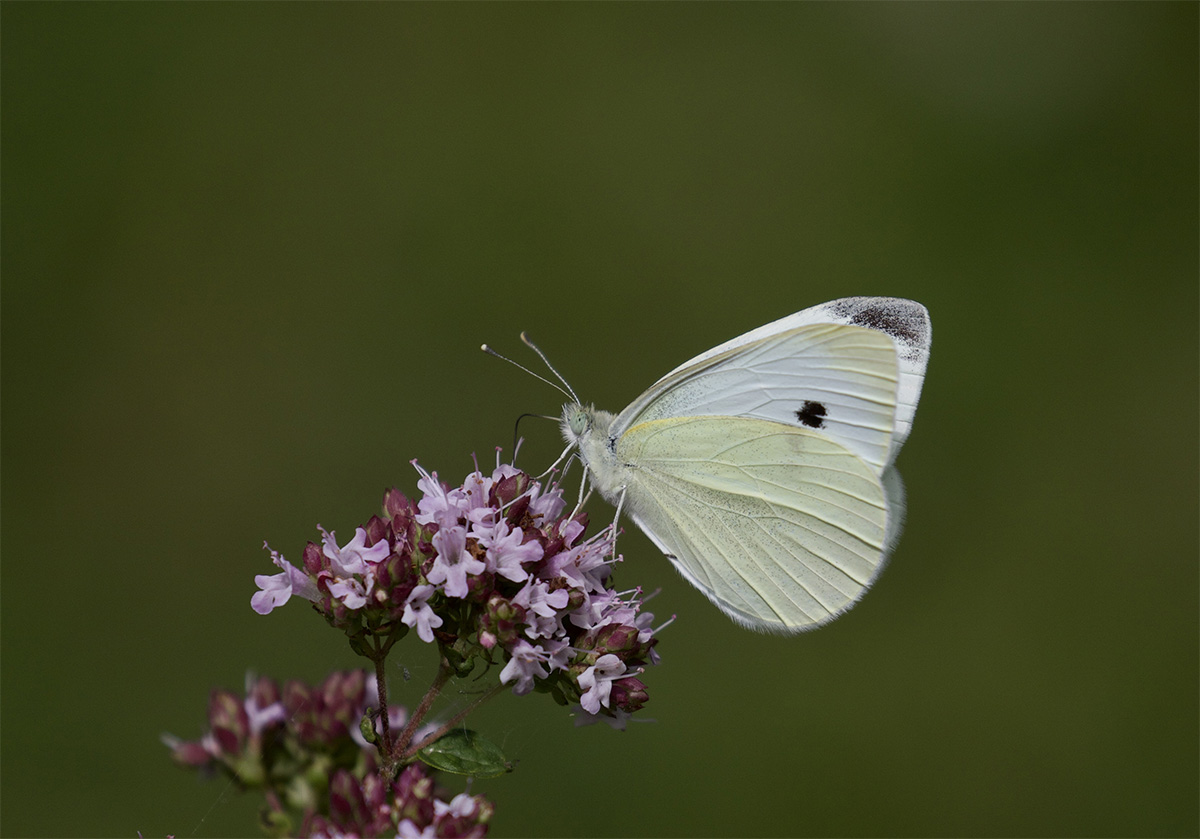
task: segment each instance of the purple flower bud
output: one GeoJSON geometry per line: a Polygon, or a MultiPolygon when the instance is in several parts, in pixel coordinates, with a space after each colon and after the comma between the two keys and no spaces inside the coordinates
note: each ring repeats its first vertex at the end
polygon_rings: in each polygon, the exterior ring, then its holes
{"type": "Polygon", "coordinates": [[[383,507],[386,514],[394,521],[398,518],[406,518],[410,520],[416,514],[416,505],[403,493],[394,487],[385,492],[383,507]]]}
{"type": "Polygon", "coordinates": [[[507,508],[506,519],[510,526],[517,527],[524,529],[531,529],[535,527],[534,522],[527,516],[530,505],[530,501],[527,495],[518,498],[507,508]]]}
{"type": "Polygon", "coordinates": [[[341,833],[340,829],[324,816],[315,812],[307,812],[302,821],[297,835],[303,839],[310,837],[326,837],[335,836],[341,833]]]}
{"type": "Polygon", "coordinates": [[[240,698],[231,692],[218,689],[213,691],[210,698],[209,715],[210,728],[221,753],[227,756],[236,756],[241,754],[244,749],[250,733],[249,720],[240,698]]]}
{"type": "Polygon", "coordinates": [[[367,810],[360,786],[354,776],[344,769],[339,769],[331,776],[329,790],[329,800],[330,816],[334,823],[344,830],[364,824],[370,820],[370,814],[367,810]]]}
{"type": "Polygon", "coordinates": [[[568,588],[569,596],[567,610],[572,612],[579,609],[585,603],[587,595],[583,590],[576,588],[568,588]]]}
{"type": "Polygon", "coordinates": [[[162,740],[171,750],[173,760],[182,767],[195,768],[205,767],[213,762],[214,757],[202,741],[183,741],[170,735],[163,735],[162,740]]]}
{"type": "Polygon", "coordinates": [[[365,672],[361,669],[331,673],[322,686],[331,704],[335,702],[356,707],[362,703],[365,693],[365,672]]]}
{"type": "Polygon", "coordinates": [[[289,717],[293,717],[302,711],[310,707],[313,701],[313,691],[308,685],[298,680],[288,680],[283,687],[281,700],[289,717]]]}
{"type": "Polygon", "coordinates": [[[383,541],[389,541],[389,537],[391,533],[391,529],[389,524],[377,516],[372,516],[368,521],[364,529],[367,534],[367,545],[375,545],[383,541]]]}
{"type": "Polygon", "coordinates": [[[639,630],[632,626],[608,624],[596,631],[595,649],[602,654],[607,653],[621,654],[636,649],[640,646],[638,640],[639,630]]]}
{"type": "Polygon", "coordinates": [[[390,607],[391,612],[389,616],[393,621],[399,619],[404,611],[404,607],[417,584],[417,579],[409,558],[394,553],[387,561],[378,567],[376,583],[378,590],[386,593],[385,601],[390,607]]]}
{"type": "Polygon", "coordinates": [[[498,642],[506,648],[510,647],[518,640],[520,628],[525,625],[526,611],[523,607],[510,601],[499,594],[492,594],[488,600],[480,617],[481,633],[486,633],[491,636],[493,646],[498,642]]]}
{"type": "Polygon", "coordinates": [[[433,799],[434,793],[434,783],[426,774],[422,764],[414,763],[404,769],[393,786],[396,804],[396,813],[399,819],[408,818],[418,825],[423,826],[431,824],[435,814],[433,799]]]}
{"type": "Polygon", "coordinates": [[[485,601],[493,593],[495,585],[495,574],[489,571],[484,572],[467,577],[467,594],[464,599],[477,603],[485,601]]]}
{"type": "Polygon", "coordinates": [[[643,707],[649,699],[645,686],[639,679],[631,677],[615,680],[612,684],[610,699],[611,705],[629,713],[635,712],[643,707]]]}
{"type": "Polygon", "coordinates": [[[418,557],[421,573],[426,575],[437,555],[437,551],[433,544],[432,539],[439,530],[435,525],[419,527],[412,541],[415,548],[414,552],[418,557]]]}
{"type": "Polygon", "coordinates": [[[563,537],[554,532],[547,534],[540,531],[535,531],[536,536],[542,545],[544,558],[548,560],[563,552],[567,547],[563,537]]]}
{"type": "Polygon", "coordinates": [[[288,723],[302,742],[311,742],[317,739],[317,732],[313,722],[316,698],[311,687],[297,680],[289,680],[284,685],[282,692],[282,703],[287,713],[288,723]]]}
{"type": "Polygon", "coordinates": [[[370,772],[360,781],[355,773],[341,767],[330,774],[328,787],[329,801],[329,817],[327,821],[307,820],[301,830],[300,836],[391,836],[395,829],[392,820],[392,808],[387,796],[391,787],[377,775],[370,772]]]}
{"type": "Polygon", "coordinates": [[[363,798],[367,806],[374,812],[379,812],[388,804],[389,785],[378,774],[370,773],[362,779],[361,786],[363,798]]]}
{"type": "Polygon", "coordinates": [[[454,839],[472,839],[472,837],[481,837],[486,835],[486,830],[481,830],[479,826],[474,819],[468,816],[454,816],[449,813],[435,820],[435,828],[437,837],[446,837],[454,839]]]}
{"type": "MultiPolygon", "coordinates": [[[[493,505],[507,505],[522,496],[528,489],[532,479],[522,471],[501,479],[493,484],[490,496],[490,500],[493,505]]],[[[528,507],[528,499],[524,498],[525,503],[528,507]]]]}
{"type": "Polygon", "coordinates": [[[280,691],[274,680],[266,677],[260,677],[254,681],[250,691],[249,696],[259,708],[265,708],[280,701],[280,691]]]}
{"type": "Polygon", "coordinates": [[[365,673],[361,669],[347,672],[336,671],[328,676],[319,689],[316,706],[318,711],[317,724],[323,732],[327,742],[346,735],[358,724],[365,695],[365,673]]]}
{"type": "Polygon", "coordinates": [[[329,567],[329,561],[324,555],[320,546],[313,542],[309,541],[305,547],[303,555],[303,562],[305,569],[310,575],[314,576],[318,575],[322,570],[327,571],[329,567]]]}
{"type": "Polygon", "coordinates": [[[651,652],[657,644],[659,639],[655,637],[652,637],[639,645],[633,657],[634,659],[642,661],[648,660],[651,656],[651,652]]]}

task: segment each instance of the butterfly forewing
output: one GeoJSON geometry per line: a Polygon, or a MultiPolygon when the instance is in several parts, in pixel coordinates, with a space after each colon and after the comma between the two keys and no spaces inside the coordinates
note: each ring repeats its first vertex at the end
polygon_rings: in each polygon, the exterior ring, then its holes
{"type": "Polygon", "coordinates": [[[927,309],[918,302],[901,298],[860,296],[837,299],[792,314],[734,338],[692,359],[669,373],[652,388],[653,392],[680,373],[718,356],[727,355],[738,348],[804,326],[823,324],[849,325],[873,330],[887,336],[893,343],[898,357],[899,379],[897,390],[893,434],[888,460],[893,460],[910,432],[923,383],[931,345],[931,323],[927,309]]]}
{"type": "Polygon", "coordinates": [[[625,502],[639,526],[665,551],[683,574],[735,620],[759,630],[793,632],[819,625],[849,607],[871,583],[883,562],[888,509],[879,475],[862,459],[835,440],[811,429],[757,419],[701,416],[659,419],[634,425],[617,441],[617,459],[637,465],[625,487],[625,502]]]}
{"type": "Polygon", "coordinates": [[[894,340],[879,331],[860,327],[826,323],[800,326],[743,343],[716,355],[709,353],[666,376],[620,414],[611,432],[618,436],[636,425],[672,417],[707,416],[755,418],[819,432],[863,459],[879,473],[888,462],[894,428],[899,367],[894,340]]]}

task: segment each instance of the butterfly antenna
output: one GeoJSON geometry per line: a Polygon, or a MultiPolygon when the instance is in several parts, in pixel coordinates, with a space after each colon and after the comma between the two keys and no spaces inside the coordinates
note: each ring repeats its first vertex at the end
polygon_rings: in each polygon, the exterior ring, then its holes
{"type": "MultiPolygon", "coordinates": [[[[576,402],[578,401],[573,392],[568,389],[564,391],[564,388],[552,381],[530,370],[524,366],[502,355],[485,343],[481,345],[481,350],[490,355],[505,361],[522,370],[528,374],[550,385],[576,402]]],[[[555,375],[558,375],[555,370],[555,375]]]]}
{"type": "Polygon", "coordinates": [[[514,427],[513,444],[513,462],[515,463],[521,440],[519,436],[519,425],[522,419],[527,417],[538,418],[552,421],[557,423],[560,419],[551,416],[533,413],[523,413],[517,419],[514,427]]]}
{"type": "Polygon", "coordinates": [[[566,380],[553,366],[549,361],[546,356],[532,341],[524,331],[520,335],[521,341],[531,348],[541,359],[545,363],[547,367],[562,384],[574,402],[579,403],[579,400],[566,380]]]}

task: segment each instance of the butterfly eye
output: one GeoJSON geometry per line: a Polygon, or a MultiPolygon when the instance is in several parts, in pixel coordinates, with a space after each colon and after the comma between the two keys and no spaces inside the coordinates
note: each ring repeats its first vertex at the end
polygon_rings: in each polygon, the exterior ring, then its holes
{"type": "Polygon", "coordinates": [[[572,415],[570,421],[571,432],[577,436],[581,435],[587,430],[590,425],[586,412],[579,410],[572,415]]]}

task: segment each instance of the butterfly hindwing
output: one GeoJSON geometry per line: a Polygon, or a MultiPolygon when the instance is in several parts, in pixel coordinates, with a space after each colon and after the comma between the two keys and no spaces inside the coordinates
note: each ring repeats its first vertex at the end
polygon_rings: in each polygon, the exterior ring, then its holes
{"type": "Polygon", "coordinates": [[[624,487],[626,507],[634,519],[687,578],[736,621],[752,628],[768,631],[795,632],[821,624],[848,608],[871,583],[883,563],[888,526],[888,503],[878,474],[863,460],[828,437],[810,429],[750,418],[676,417],[637,424],[619,439],[615,453],[620,460],[638,464],[624,487]]]}

